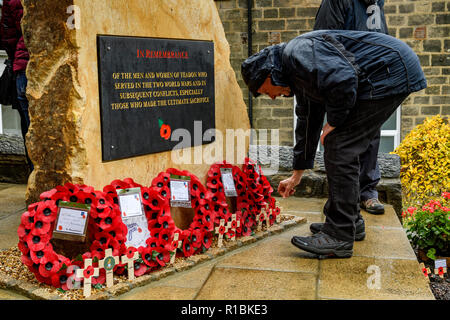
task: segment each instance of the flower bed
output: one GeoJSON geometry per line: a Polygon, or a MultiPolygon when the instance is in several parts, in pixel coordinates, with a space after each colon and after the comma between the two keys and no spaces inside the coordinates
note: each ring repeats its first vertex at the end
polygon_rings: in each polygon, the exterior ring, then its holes
{"type": "Polygon", "coordinates": [[[434,261],[438,259],[447,259],[447,265],[450,260],[450,210],[449,206],[450,202],[450,192],[443,192],[440,199],[436,200],[432,200],[420,207],[409,206],[402,214],[403,225],[406,230],[406,233],[418,257],[419,262],[423,262],[425,266],[429,267],[432,272],[430,276],[430,286],[437,299],[450,299],[450,278],[447,272],[446,277],[442,278],[434,274],[434,261]]]}

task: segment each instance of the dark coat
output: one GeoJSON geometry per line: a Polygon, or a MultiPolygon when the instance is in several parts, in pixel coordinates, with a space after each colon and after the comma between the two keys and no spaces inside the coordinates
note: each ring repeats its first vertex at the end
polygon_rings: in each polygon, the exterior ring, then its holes
{"type": "MultiPolygon", "coordinates": [[[[426,88],[426,80],[417,56],[411,48],[404,42],[388,35],[376,32],[337,30],[318,30],[301,35],[288,42],[266,48],[250,57],[243,62],[241,69],[242,75],[245,82],[254,96],[258,96],[256,91],[270,73],[275,85],[288,85],[299,103],[305,105],[311,100],[324,107],[327,114],[327,122],[334,127],[338,127],[344,122],[351,109],[356,105],[356,100],[375,100],[401,94],[408,94],[426,88]]],[[[310,119],[318,123],[311,124],[320,129],[322,122],[317,119],[310,119]]],[[[298,166],[305,166],[304,169],[313,168],[309,162],[298,166]]]]}
{"type": "Polygon", "coordinates": [[[319,9],[316,15],[314,30],[346,30],[373,31],[388,34],[388,26],[387,28],[384,12],[384,0],[323,0],[319,9]]]}
{"type": "Polygon", "coordinates": [[[23,14],[23,8],[20,0],[3,0],[2,15],[0,23],[0,28],[1,46],[7,53],[9,59],[13,61],[13,68],[15,72],[25,70],[29,57],[27,50],[23,41],[21,26],[21,21],[23,14]]]}

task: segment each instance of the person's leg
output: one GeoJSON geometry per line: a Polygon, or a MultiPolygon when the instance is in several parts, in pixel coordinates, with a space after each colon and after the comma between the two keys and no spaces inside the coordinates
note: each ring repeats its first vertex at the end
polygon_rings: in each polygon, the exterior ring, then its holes
{"type": "Polygon", "coordinates": [[[324,208],[326,220],[320,232],[310,237],[293,237],[292,243],[303,250],[323,255],[334,255],[344,257],[351,257],[355,232],[355,223],[359,215],[359,155],[364,152],[383,124],[408,95],[398,95],[393,97],[375,101],[358,101],[354,108],[350,112],[344,124],[334,130],[326,137],[324,158],[329,186],[329,198],[324,208]]]}
{"type": "Polygon", "coordinates": [[[360,166],[359,159],[360,155],[367,150],[368,146],[379,132],[382,125],[408,95],[398,95],[386,99],[367,101],[358,101],[356,106],[351,111],[345,123],[331,132],[325,141],[325,162],[329,186],[330,195],[324,210],[326,221],[322,231],[339,239],[346,241],[354,239],[355,231],[355,222],[360,215],[359,208],[360,199],[359,194],[359,170],[360,166]]]}
{"type": "Polygon", "coordinates": [[[25,141],[26,141],[26,136],[30,123],[30,119],[28,109],[28,101],[26,95],[27,80],[25,72],[19,72],[16,76],[17,99],[19,104],[18,109],[20,115],[21,121],[21,129],[25,147],[25,153],[28,165],[31,171],[33,171],[34,167],[30,159],[29,159],[25,141]]]}
{"type": "Polygon", "coordinates": [[[376,187],[380,180],[381,176],[377,159],[380,141],[381,132],[379,130],[374,139],[371,141],[367,150],[361,154],[359,158],[360,162],[360,177],[359,175],[360,189],[361,207],[370,213],[376,214],[380,214],[384,213],[384,207],[378,200],[378,193],[376,187]]]}

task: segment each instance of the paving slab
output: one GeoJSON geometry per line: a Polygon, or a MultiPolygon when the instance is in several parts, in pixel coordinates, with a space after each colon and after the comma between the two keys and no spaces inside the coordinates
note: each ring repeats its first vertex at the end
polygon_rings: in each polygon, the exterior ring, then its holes
{"type": "Polygon", "coordinates": [[[416,256],[407,238],[403,229],[399,228],[392,229],[368,226],[366,229],[366,237],[364,241],[358,241],[354,243],[353,254],[355,256],[360,256],[395,259],[404,259],[417,260],[416,256]]]}
{"type": "Polygon", "coordinates": [[[26,189],[26,185],[10,184],[2,184],[0,187],[0,249],[6,249],[17,244],[18,240],[17,229],[20,224],[20,219],[22,214],[26,209],[25,197],[26,189]]]}
{"type": "Polygon", "coordinates": [[[30,300],[30,299],[19,294],[11,291],[0,289],[0,300],[30,300]]]}
{"type": "Polygon", "coordinates": [[[353,257],[349,259],[334,259],[322,260],[320,270],[318,292],[318,297],[328,299],[347,299],[368,300],[375,299],[382,300],[387,299],[394,300],[399,299],[406,300],[417,299],[421,300],[434,299],[434,297],[425,278],[422,274],[418,265],[417,261],[396,259],[385,259],[361,257],[353,257]]]}
{"type": "Polygon", "coordinates": [[[317,280],[315,275],[307,273],[293,272],[284,272],[249,269],[216,267],[197,296],[196,300],[311,300],[315,299],[315,290],[317,280]]]}
{"type": "Polygon", "coordinates": [[[267,238],[262,243],[247,250],[242,251],[224,259],[217,264],[218,267],[238,267],[259,270],[286,271],[287,272],[303,272],[315,274],[318,274],[319,261],[316,259],[300,259],[298,254],[299,250],[290,244],[290,240],[284,237],[267,238]]]}

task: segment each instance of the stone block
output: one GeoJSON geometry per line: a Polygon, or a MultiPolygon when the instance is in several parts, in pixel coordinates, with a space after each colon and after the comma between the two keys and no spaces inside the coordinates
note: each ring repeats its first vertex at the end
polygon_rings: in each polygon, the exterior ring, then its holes
{"type": "MultiPolygon", "coordinates": [[[[241,90],[236,81],[235,73],[230,64],[230,48],[214,1],[202,0],[185,1],[181,0],[136,0],[108,2],[98,0],[90,1],[80,1],[64,0],[56,2],[51,0],[25,0],[22,24],[25,41],[31,57],[27,68],[28,82],[27,93],[29,98],[31,123],[28,135],[28,149],[35,168],[29,179],[27,203],[37,200],[40,193],[68,182],[90,185],[100,190],[113,180],[129,177],[142,184],[148,183],[160,172],[172,167],[178,168],[170,151],[113,161],[103,162],[101,156],[101,128],[99,106],[99,93],[96,34],[108,35],[207,40],[214,42],[215,117],[216,129],[223,132],[227,129],[249,129],[249,122],[241,90]],[[68,28],[64,22],[70,18],[65,9],[74,4],[79,7],[81,14],[80,28],[68,28]]],[[[199,164],[185,164],[181,169],[188,170],[203,180],[209,167],[207,163],[199,164]]],[[[187,152],[193,152],[195,148],[188,148],[187,152]]],[[[225,138],[222,146],[228,145],[225,138]]]]}

